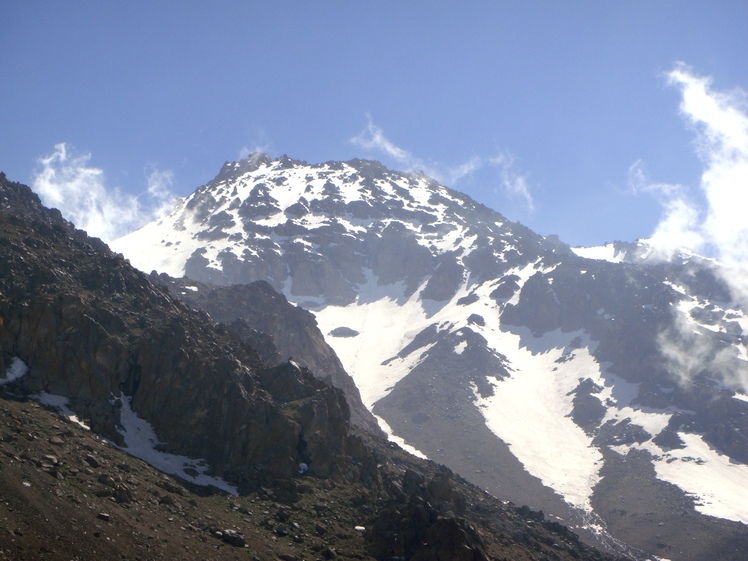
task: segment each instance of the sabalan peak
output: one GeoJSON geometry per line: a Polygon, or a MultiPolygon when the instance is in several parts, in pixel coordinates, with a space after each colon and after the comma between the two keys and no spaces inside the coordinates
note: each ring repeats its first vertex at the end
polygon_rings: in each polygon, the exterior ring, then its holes
{"type": "Polygon", "coordinates": [[[376,434],[352,427],[344,392],[321,380],[330,372],[313,373],[299,363],[303,360],[327,371],[333,363],[316,340],[312,317],[290,305],[266,283],[236,288],[227,293],[184,279],[180,282],[162,275],[149,277],[39,203],[29,188],[0,177],[0,417],[0,516],[6,531],[0,532],[0,557],[16,560],[121,559],[284,559],[349,557],[359,559],[531,559],[540,554],[563,560],[613,560],[581,543],[575,534],[536,511],[504,504],[442,466],[413,457],[376,434]],[[229,308],[270,331],[263,334],[242,319],[222,324],[170,295],[170,289],[202,293],[194,299],[230,320],[229,308]],[[293,342],[298,326],[299,321],[306,337],[293,342]],[[300,356],[279,358],[281,348],[300,356]],[[273,340],[287,333],[290,340],[273,340]]]}
{"type": "Polygon", "coordinates": [[[596,249],[571,248],[553,235],[546,238],[426,176],[389,170],[376,162],[356,160],[311,165],[286,158],[255,157],[255,163],[240,162],[183,200],[166,216],[112,244],[139,268],[224,286],[264,280],[293,303],[309,310],[357,387],[362,401],[390,437],[415,453],[444,464],[496,496],[533,507],[567,524],[591,543],[638,558],[654,555],[676,561],[743,558],[748,550],[748,356],[745,333],[748,317],[717,263],[694,256],[666,261],[646,253],[646,244],[619,243],[596,249]]]}

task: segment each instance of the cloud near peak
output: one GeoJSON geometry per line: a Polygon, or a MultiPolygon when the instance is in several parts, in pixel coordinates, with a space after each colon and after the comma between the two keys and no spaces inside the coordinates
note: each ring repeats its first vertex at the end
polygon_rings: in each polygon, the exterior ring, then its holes
{"type": "MultiPolygon", "coordinates": [[[[695,148],[704,168],[698,183],[701,193],[689,192],[686,186],[648,181],[642,162],[637,162],[629,169],[629,183],[635,192],[649,192],[659,200],[663,208],[663,214],[650,240],[656,258],[669,259],[683,248],[716,257],[721,264],[713,269],[730,287],[733,298],[748,310],[748,177],[748,117],[745,92],[738,89],[731,92],[714,91],[711,78],[698,75],[689,67],[679,62],[666,76],[668,84],[681,92],[680,114],[695,134],[695,148]]],[[[685,385],[702,372],[740,391],[748,391],[748,372],[733,346],[721,347],[698,334],[684,312],[674,310],[674,324],[658,335],[658,344],[666,365],[676,380],[685,385]]]]}
{"type": "Polygon", "coordinates": [[[103,170],[89,166],[91,154],[77,154],[65,143],[58,143],[50,154],[39,157],[31,188],[38,194],[45,205],[59,209],[64,217],[89,234],[109,242],[142,226],[165,213],[170,209],[175,197],[171,189],[173,182],[172,172],[151,167],[146,174],[147,187],[145,192],[137,196],[125,193],[118,188],[107,188],[103,170]]]}
{"type": "Polygon", "coordinates": [[[393,143],[373,121],[371,116],[367,115],[367,126],[357,135],[350,139],[351,143],[369,152],[377,152],[394,161],[406,171],[422,172],[442,183],[453,186],[466,177],[487,166],[498,169],[498,181],[501,191],[510,197],[521,200],[529,212],[533,212],[535,207],[533,198],[527,176],[517,171],[515,167],[515,157],[502,153],[492,157],[473,156],[464,162],[455,166],[450,166],[434,162],[425,161],[393,143]]]}
{"type": "Polygon", "coordinates": [[[739,89],[729,92],[715,91],[712,87],[712,78],[697,75],[688,65],[679,62],[666,76],[668,84],[680,90],[681,98],[679,109],[683,118],[694,131],[696,151],[704,167],[699,183],[706,205],[701,207],[694,203],[684,187],[676,185],[649,183],[644,176],[641,162],[637,162],[630,170],[630,182],[635,190],[645,190],[656,194],[664,207],[663,217],[655,230],[652,241],[664,256],[681,247],[712,254],[729,267],[748,268],[748,186],[748,117],[745,92],[739,89]]]}

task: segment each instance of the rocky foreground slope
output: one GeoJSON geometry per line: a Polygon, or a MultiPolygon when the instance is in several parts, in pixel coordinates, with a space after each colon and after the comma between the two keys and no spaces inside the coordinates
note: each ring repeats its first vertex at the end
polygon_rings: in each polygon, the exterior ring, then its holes
{"type": "Polygon", "coordinates": [[[388,424],[389,430],[431,459],[445,464],[493,494],[540,509],[568,523],[594,543],[627,544],[672,561],[710,561],[716,548],[731,544],[720,558],[739,560],[748,555],[748,358],[746,309],[731,293],[718,264],[693,256],[665,263],[628,255],[623,245],[576,251],[553,237],[543,237],[423,175],[399,173],[374,162],[358,160],[312,164],[255,153],[244,161],[226,163],[216,178],[176,204],[171,213],[112,244],[142,269],[224,286],[264,280],[295,303],[309,309],[359,389],[363,403],[388,424]]]}
{"type": "Polygon", "coordinates": [[[341,391],[331,387],[291,361],[269,368],[258,353],[227,328],[186,307],[96,240],[90,238],[41,204],[28,188],[0,176],[0,400],[3,422],[0,432],[0,523],[0,559],[216,559],[220,558],[291,559],[341,558],[376,559],[603,559],[607,557],[580,543],[572,532],[534,512],[497,501],[439,465],[412,458],[384,440],[351,427],[347,403],[341,391]],[[179,480],[167,478],[127,452],[179,475],[179,480]],[[61,412],[54,414],[37,401],[61,412]]]}

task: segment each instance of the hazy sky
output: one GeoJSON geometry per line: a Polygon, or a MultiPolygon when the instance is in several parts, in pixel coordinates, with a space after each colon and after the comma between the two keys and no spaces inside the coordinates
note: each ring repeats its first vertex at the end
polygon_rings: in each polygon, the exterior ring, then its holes
{"type": "Polygon", "coordinates": [[[225,160],[235,160],[256,149],[313,163],[362,157],[381,160],[391,168],[421,170],[543,234],[555,233],[573,245],[649,237],[654,233],[697,246],[715,241],[714,192],[724,206],[748,215],[743,195],[732,195],[747,177],[732,174],[732,185],[711,191],[701,176],[726,160],[714,153],[725,148],[725,139],[737,142],[737,169],[747,160],[743,139],[748,81],[748,3],[744,1],[415,2],[220,2],[0,1],[0,168],[11,179],[35,185],[60,206],[93,204],[117,209],[118,224],[104,211],[95,217],[110,238],[157,212],[173,193],[183,196],[214,177],[225,160]],[[687,106],[686,97],[705,91],[701,104],[687,106]],[[719,109],[698,113],[715,99],[719,109]]]}

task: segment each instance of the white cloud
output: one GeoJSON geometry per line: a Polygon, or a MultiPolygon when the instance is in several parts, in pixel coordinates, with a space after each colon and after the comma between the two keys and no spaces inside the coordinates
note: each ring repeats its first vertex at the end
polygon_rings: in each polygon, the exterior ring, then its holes
{"type": "Polygon", "coordinates": [[[668,256],[674,248],[683,247],[699,252],[706,252],[718,258],[726,266],[735,269],[748,269],[748,143],[748,116],[745,92],[739,89],[726,93],[713,90],[711,78],[698,76],[685,64],[679,63],[666,75],[668,84],[679,89],[681,94],[680,113],[694,131],[696,151],[704,166],[699,185],[706,204],[696,205],[684,186],[649,182],[644,174],[641,162],[636,162],[629,171],[629,182],[635,192],[648,191],[659,198],[665,211],[652,239],[662,256],[668,256]]]}
{"type": "Polygon", "coordinates": [[[705,373],[711,378],[741,392],[748,391],[748,370],[732,345],[718,345],[690,320],[688,311],[674,308],[672,325],[658,334],[657,341],[661,354],[665,360],[664,364],[675,381],[684,386],[689,386],[698,375],[705,373]]]}
{"type": "Polygon", "coordinates": [[[744,267],[748,264],[748,179],[748,116],[746,112],[746,93],[739,89],[729,93],[712,91],[710,78],[697,76],[686,65],[680,64],[667,75],[669,83],[681,89],[682,98],[680,106],[681,114],[696,130],[698,154],[705,166],[701,179],[701,186],[708,204],[707,213],[700,227],[707,242],[716,249],[718,258],[728,265],[744,267]]]}
{"type": "Polygon", "coordinates": [[[145,213],[149,215],[148,220],[162,216],[171,210],[175,197],[172,188],[174,180],[173,173],[169,170],[161,170],[154,168],[147,174],[147,195],[150,200],[149,205],[150,210],[145,213]]]}
{"type": "Polygon", "coordinates": [[[514,167],[515,161],[515,157],[505,154],[501,154],[489,160],[490,165],[497,166],[500,170],[501,187],[511,196],[517,197],[524,201],[527,209],[532,213],[535,208],[534,202],[526,176],[517,172],[514,167]]]}
{"type": "Polygon", "coordinates": [[[705,240],[700,230],[700,217],[696,206],[689,198],[685,188],[680,185],[674,184],[652,182],[648,179],[643,163],[640,159],[629,168],[628,179],[630,187],[634,193],[650,193],[658,199],[663,208],[663,215],[650,239],[652,250],[651,258],[667,260],[680,250],[685,248],[698,252],[704,249],[705,240]]]}
{"type": "Polygon", "coordinates": [[[242,147],[239,152],[239,159],[242,160],[247,159],[251,157],[252,162],[256,161],[262,154],[267,154],[269,150],[269,147],[265,145],[260,147],[259,145],[252,148],[245,146],[242,147]]]}
{"type": "Polygon", "coordinates": [[[508,196],[521,199],[531,213],[534,209],[534,203],[526,176],[516,172],[514,168],[515,158],[504,154],[492,157],[475,156],[456,166],[449,166],[439,163],[425,161],[393,143],[367,114],[367,126],[357,135],[350,139],[352,143],[369,152],[378,152],[393,160],[406,171],[414,171],[423,173],[442,183],[453,186],[466,177],[471,175],[486,166],[499,168],[499,184],[501,188],[508,196]]]}
{"type": "Polygon", "coordinates": [[[255,157],[261,154],[268,154],[271,149],[271,143],[266,133],[261,129],[257,129],[254,134],[255,139],[251,146],[245,144],[239,151],[239,159],[242,160],[251,156],[255,157]]]}
{"type": "Polygon", "coordinates": [[[379,152],[394,160],[407,171],[420,171],[439,181],[443,179],[442,174],[432,166],[391,142],[384,134],[382,129],[372,122],[371,117],[367,115],[367,126],[357,135],[349,140],[351,143],[367,151],[374,152],[379,152]]]}
{"type": "Polygon", "coordinates": [[[109,189],[106,185],[103,170],[89,166],[90,154],[75,154],[65,142],[56,145],[52,153],[39,159],[32,185],[33,190],[39,195],[45,205],[59,209],[64,217],[91,235],[108,242],[138,228],[167,211],[175,198],[171,190],[174,175],[169,171],[152,168],[147,175],[147,190],[140,197],[124,193],[118,188],[109,189]]]}

